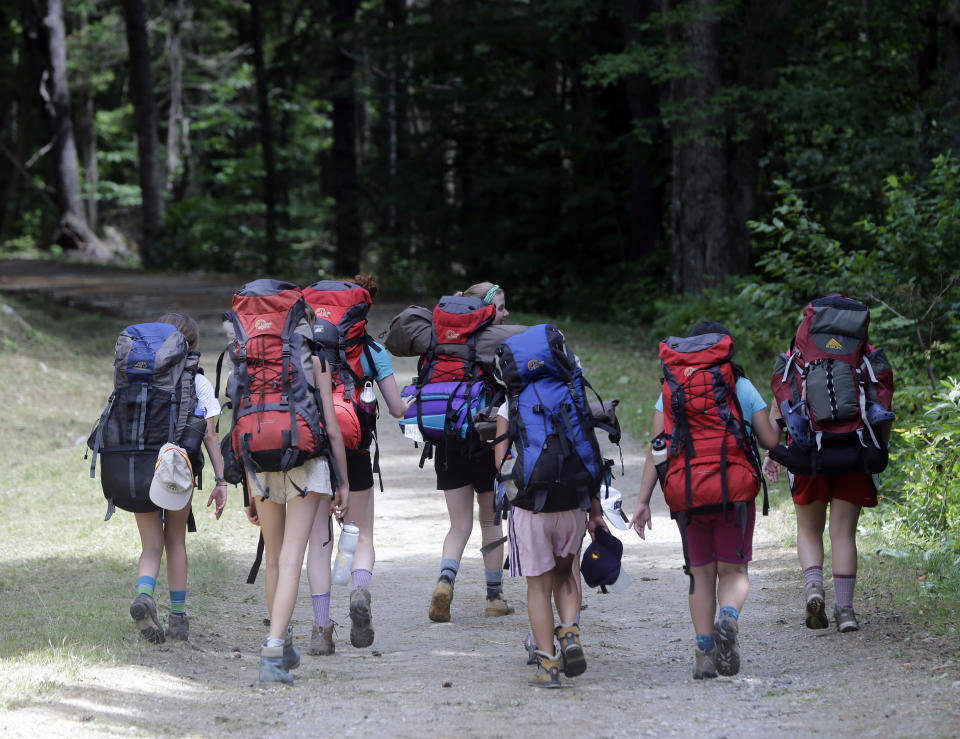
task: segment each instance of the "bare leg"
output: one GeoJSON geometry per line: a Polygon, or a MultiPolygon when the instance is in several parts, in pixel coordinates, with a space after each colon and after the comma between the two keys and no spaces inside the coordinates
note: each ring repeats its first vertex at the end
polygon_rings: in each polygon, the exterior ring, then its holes
{"type": "Polygon", "coordinates": [[[450,521],[450,526],[444,540],[442,554],[443,559],[452,559],[460,561],[472,531],[473,521],[473,502],[474,492],[472,486],[465,486],[451,490],[445,490],[444,494],[450,521]]]}
{"type": "MultiPolygon", "coordinates": [[[[323,494],[320,498],[309,536],[309,548],[307,556],[307,574],[311,593],[320,594],[329,593],[331,586],[331,563],[333,547],[333,539],[331,527],[330,511],[331,497],[323,494]]],[[[351,494],[351,514],[353,513],[352,498],[351,494]]]]}
{"type": "MultiPolygon", "coordinates": [[[[481,541],[483,546],[503,537],[502,525],[499,519],[495,520],[494,511],[494,491],[477,493],[478,510],[481,529],[481,541]]],[[[494,570],[499,570],[503,563],[503,546],[501,545],[483,556],[485,569],[494,570]]]]}
{"type": "Polygon", "coordinates": [[[806,505],[795,505],[797,521],[797,550],[802,570],[811,567],[822,567],[824,558],[823,536],[826,520],[826,504],[820,501],[815,501],[806,505]]]}
{"type": "Polygon", "coordinates": [[[280,553],[283,544],[286,513],[286,507],[275,503],[268,499],[257,498],[257,510],[260,520],[261,533],[264,539],[265,579],[265,593],[267,609],[272,621],[274,600],[278,579],[278,565],[280,553]]]}
{"type": "Polygon", "coordinates": [[[353,562],[353,570],[361,569],[373,572],[375,560],[375,554],[373,534],[374,524],[374,498],[373,487],[360,491],[351,491],[349,499],[349,516],[359,528],[359,536],[353,562]]]}
{"type": "Polygon", "coordinates": [[[861,510],[860,506],[846,501],[834,499],[830,505],[830,523],[829,530],[832,549],[832,560],[833,572],[848,575],[856,575],[858,564],[856,538],[856,528],[861,510]]]}
{"type": "Polygon", "coordinates": [[[561,623],[569,624],[575,621],[580,608],[579,570],[574,567],[575,555],[569,555],[565,557],[556,557],[553,580],[553,596],[561,623]]]}
{"type": "Polygon", "coordinates": [[[731,606],[741,612],[749,591],[748,569],[746,564],[737,564],[725,562],[717,562],[716,565],[718,582],[717,587],[717,602],[720,607],[731,606]]]}
{"type": "Polygon", "coordinates": [[[541,575],[527,577],[528,615],[537,645],[537,649],[550,655],[554,655],[554,617],[551,597],[554,588],[553,584],[555,569],[541,575]]]}
{"type": "MultiPolygon", "coordinates": [[[[284,529],[283,542],[278,563],[279,575],[271,615],[270,638],[284,639],[295,605],[299,587],[300,576],[307,544],[321,498],[328,497],[309,491],[305,497],[296,496],[287,502],[287,514],[284,529]]],[[[261,524],[263,521],[263,513],[261,512],[261,524]]]]}
{"type": "Polygon", "coordinates": [[[166,524],[164,528],[164,547],[166,552],[168,584],[170,591],[186,590],[187,584],[188,562],[185,541],[187,524],[191,508],[189,503],[184,509],[177,511],[168,511],[166,524]]]}
{"type": "Polygon", "coordinates": [[[694,593],[689,595],[689,607],[693,624],[697,635],[705,635],[713,633],[716,609],[717,562],[712,562],[706,565],[691,568],[695,584],[694,593]]]}
{"type": "Polygon", "coordinates": [[[138,565],[138,576],[147,576],[157,579],[164,547],[164,537],[163,526],[158,512],[136,513],[135,516],[141,541],[141,553],[138,565]]]}

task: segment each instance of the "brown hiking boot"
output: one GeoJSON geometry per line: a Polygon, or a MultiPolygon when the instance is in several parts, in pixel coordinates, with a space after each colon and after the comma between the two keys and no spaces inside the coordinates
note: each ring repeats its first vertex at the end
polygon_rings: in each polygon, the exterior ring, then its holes
{"type": "Polygon", "coordinates": [[[559,652],[562,658],[563,673],[568,677],[574,677],[583,673],[586,669],[586,662],[580,639],[580,630],[577,623],[566,625],[562,624],[555,628],[555,635],[559,642],[560,646],[559,652]]]}
{"type": "Polygon", "coordinates": [[[160,644],[165,642],[165,635],[158,619],[156,603],[153,597],[145,593],[139,593],[130,606],[130,614],[143,637],[154,644],[160,644]]]}
{"type": "Polygon", "coordinates": [[[310,645],[307,651],[309,655],[320,656],[326,656],[334,654],[335,650],[335,644],[333,640],[333,632],[335,624],[331,621],[326,626],[319,628],[314,622],[312,631],[310,645]]]}
{"type": "Polygon", "coordinates": [[[486,600],[485,616],[490,617],[497,617],[515,614],[515,609],[507,604],[501,592],[494,598],[486,600]]]}
{"type": "Polygon", "coordinates": [[[371,597],[369,590],[357,588],[351,592],[349,612],[351,623],[350,641],[353,646],[357,648],[369,647],[374,642],[374,630],[372,626],[371,597]]]}
{"type": "Polygon", "coordinates": [[[537,660],[537,670],[532,677],[528,680],[528,684],[535,687],[552,688],[560,688],[561,684],[559,676],[561,661],[561,654],[551,655],[537,649],[535,653],[537,660]]]}
{"type": "Polygon", "coordinates": [[[436,622],[449,622],[450,618],[450,607],[453,595],[453,583],[444,579],[440,579],[437,583],[434,590],[431,601],[428,614],[430,620],[436,622]]]}
{"type": "Polygon", "coordinates": [[[698,647],[695,651],[695,663],[693,671],[693,678],[698,680],[702,679],[717,678],[717,670],[714,661],[715,650],[705,651],[698,647]]]}
{"type": "Polygon", "coordinates": [[[835,608],[835,617],[836,627],[839,632],[844,633],[859,630],[859,623],[854,610],[852,606],[841,607],[835,608]]]}
{"type": "Polygon", "coordinates": [[[806,601],[806,609],[805,624],[808,629],[826,629],[829,624],[825,609],[824,594],[823,587],[814,583],[811,583],[805,587],[806,601]]]}
{"type": "Polygon", "coordinates": [[[171,613],[169,617],[165,635],[167,639],[187,641],[189,634],[189,616],[185,613],[171,613]]]}

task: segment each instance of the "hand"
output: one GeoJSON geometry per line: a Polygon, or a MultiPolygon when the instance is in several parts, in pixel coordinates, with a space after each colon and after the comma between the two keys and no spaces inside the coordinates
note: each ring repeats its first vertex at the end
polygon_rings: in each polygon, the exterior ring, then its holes
{"type": "Polygon", "coordinates": [[[215,516],[216,520],[220,518],[225,507],[227,499],[227,487],[225,482],[218,482],[215,486],[208,499],[207,508],[216,501],[215,516]]]}
{"type": "Polygon", "coordinates": [[[609,528],[606,521],[604,520],[603,515],[596,516],[591,514],[591,515],[588,519],[587,526],[587,530],[592,540],[596,538],[596,529],[601,528],[605,530],[609,533],[609,528]]]}
{"type": "Polygon", "coordinates": [[[767,455],[764,460],[762,467],[762,470],[767,479],[774,483],[778,481],[780,470],[780,464],[775,461],[767,455]]]}
{"type": "Polygon", "coordinates": [[[249,522],[254,525],[259,526],[260,524],[259,518],[256,506],[256,499],[251,496],[249,505],[244,509],[249,522]]]}
{"type": "Polygon", "coordinates": [[[401,400],[403,407],[403,412],[401,415],[405,414],[405,413],[416,400],[416,396],[411,395],[409,396],[401,396],[401,400]]]}
{"type": "Polygon", "coordinates": [[[649,504],[640,502],[630,521],[630,525],[636,532],[641,539],[645,539],[645,529],[652,529],[652,519],[649,504]]]}
{"type": "Polygon", "coordinates": [[[340,522],[344,521],[349,509],[349,484],[346,482],[342,482],[337,487],[331,507],[331,511],[340,522]]]}

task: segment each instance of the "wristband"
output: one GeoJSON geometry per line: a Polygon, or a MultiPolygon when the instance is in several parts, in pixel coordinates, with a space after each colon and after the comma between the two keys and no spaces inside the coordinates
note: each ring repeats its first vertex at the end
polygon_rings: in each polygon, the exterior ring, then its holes
{"type": "Polygon", "coordinates": [[[216,484],[222,484],[220,483],[226,484],[226,479],[222,476],[215,476],[214,480],[216,484]]]}

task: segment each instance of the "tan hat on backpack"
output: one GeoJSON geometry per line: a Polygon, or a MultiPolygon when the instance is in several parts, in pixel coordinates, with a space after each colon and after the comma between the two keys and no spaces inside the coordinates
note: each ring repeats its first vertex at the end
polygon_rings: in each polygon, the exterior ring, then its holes
{"type": "Polygon", "coordinates": [[[188,455],[183,448],[171,443],[165,443],[159,452],[149,495],[152,502],[160,508],[168,510],[182,510],[190,501],[194,486],[192,467],[188,455]]]}

